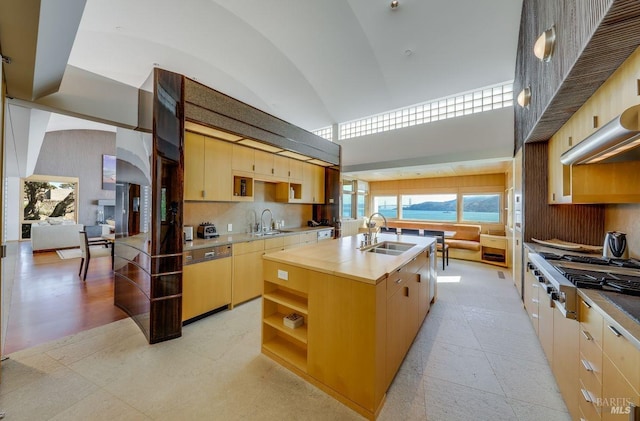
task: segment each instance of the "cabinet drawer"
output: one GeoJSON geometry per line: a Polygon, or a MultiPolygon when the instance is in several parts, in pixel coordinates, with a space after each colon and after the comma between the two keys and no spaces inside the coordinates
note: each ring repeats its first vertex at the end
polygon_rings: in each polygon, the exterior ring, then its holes
{"type": "Polygon", "coordinates": [[[419,272],[421,267],[425,264],[426,264],[426,250],[407,263],[404,270],[409,273],[413,273],[414,274],[419,272]]]}
{"type": "Polygon", "coordinates": [[[602,346],[603,318],[597,311],[591,308],[591,306],[582,299],[579,299],[579,320],[581,324],[581,333],[584,332],[591,336],[596,343],[601,347],[602,346]]]}
{"type": "Polygon", "coordinates": [[[487,247],[491,247],[501,249],[506,249],[507,245],[507,241],[505,237],[492,236],[484,235],[480,235],[480,245],[487,247]]]}
{"type": "Polygon", "coordinates": [[[264,240],[257,240],[255,241],[237,243],[233,244],[233,254],[238,255],[264,250],[264,244],[265,246],[264,240]]]}
{"type": "Polygon", "coordinates": [[[266,250],[270,250],[280,248],[281,250],[284,246],[284,237],[275,237],[277,238],[273,238],[265,239],[264,249],[266,250]]]}
{"type": "Polygon", "coordinates": [[[308,243],[317,242],[317,232],[313,231],[311,232],[306,232],[301,234],[301,242],[304,243],[308,243]]]}
{"type": "Polygon", "coordinates": [[[306,293],[308,293],[308,271],[304,269],[289,265],[271,261],[265,260],[263,262],[263,271],[265,281],[284,286],[290,289],[306,293]]]}
{"type": "Polygon", "coordinates": [[[602,397],[601,371],[596,372],[594,367],[592,367],[592,363],[587,360],[584,355],[580,355],[579,377],[582,384],[585,389],[589,391],[591,396],[596,399],[602,397]]]}
{"type": "Polygon", "coordinates": [[[625,421],[629,419],[629,414],[620,414],[612,413],[612,408],[624,411],[630,402],[637,406],[640,405],[640,395],[624,378],[609,358],[605,355],[603,358],[603,381],[602,383],[603,389],[601,406],[602,420],[618,420],[625,421]]]}
{"type": "Polygon", "coordinates": [[[293,234],[295,235],[290,235],[283,237],[284,239],[284,245],[285,247],[299,244],[301,241],[301,235],[299,234],[293,234]]]}
{"type": "Polygon", "coordinates": [[[603,338],[603,351],[610,359],[620,372],[623,373],[627,380],[636,390],[640,390],[640,351],[622,335],[618,336],[618,331],[607,323],[605,323],[603,338]]]}
{"type": "MultiPolygon", "coordinates": [[[[585,360],[587,366],[591,367],[593,373],[601,382],[602,378],[602,352],[599,346],[592,340],[586,338],[582,325],[580,327],[580,356],[581,360],[585,360]]],[[[586,370],[585,365],[582,361],[580,363],[581,369],[586,370]]]]}
{"type": "Polygon", "coordinates": [[[579,397],[579,407],[582,414],[584,420],[589,421],[597,421],[601,420],[600,409],[597,405],[597,402],[589,402],[583,394],[586,389],[583,384],[580,384],[579,397]]]}
{"type": "Polygon", "coordinates": [[[402,271],[402,267],[393,272],[388,275],[387,280],[387,298],[391,297],[397,290],[404,286],[408,285],[407,273],[402,271]]]}

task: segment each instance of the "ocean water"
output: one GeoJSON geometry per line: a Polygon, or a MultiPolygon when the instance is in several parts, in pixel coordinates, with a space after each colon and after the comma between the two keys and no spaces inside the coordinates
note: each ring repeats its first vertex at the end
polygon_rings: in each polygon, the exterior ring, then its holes
{"type": "MultiPolygon", "coordinates": [[[[453,211],[436,211],[414,210],[403,210],[403,219],[412,220],[432,221],[437,222],[457,222],[457,212],[453,211]]],[[[475,222],[496,223],[500,223],[500,216],[498,212],[464,212],[465,219],[459,222],[475,222]]],[[[390,218],[397,218],[397,213],[396,209],[381,209],[380,213],[390,218]]],[[[345,211],[350,212],[350,207],[349,209],[345,209],[345,211]]]]}

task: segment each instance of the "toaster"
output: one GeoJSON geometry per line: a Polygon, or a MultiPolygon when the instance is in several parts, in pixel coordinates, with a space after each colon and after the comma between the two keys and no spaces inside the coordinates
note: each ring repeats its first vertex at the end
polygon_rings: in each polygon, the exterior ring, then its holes
{"type": "Polygon", "coordinates": [[[208,239],[210,238],[214,238],[219,236],[219,234],[217,234],[215,225],[211,223],[203,223],[198,226],[197,230],[197,234],[198,238],[208,239]]]}

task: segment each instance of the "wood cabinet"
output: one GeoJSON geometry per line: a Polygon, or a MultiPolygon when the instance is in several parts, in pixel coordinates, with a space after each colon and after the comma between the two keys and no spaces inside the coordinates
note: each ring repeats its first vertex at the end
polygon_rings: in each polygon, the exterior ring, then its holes
{"type": "Polygon", "coordinates": [[[602,337],[603,317],[588,304],[583,299],[579,299],[579,361],[578,368],[579,372],[578,397],[578,405],[583,418],[591,420],[601,419],[601,409],[598,403],[602,397],[602,337]]]}
{"type": "Polygon", "coordinates": [[[640,350],[633,345],[608,319],[582,297],[579,300],[579,318],[580,322],[579,341],[579,355],[578,374],[579,382],[576,388],[578,392],[578,405],[582,418],[589,420],[630,420],[629,413],[635,409],[628,404],[640,406],[640,350]]]}
{"type": "Polygon", "coordinates": [[[486,263],[498,265],[506,267],[508,266],[507,239],[505,236],[490,235],[486,234],[480,234],[481,256],[481,260],[486,263]]]}
{"type": "Polygon", "coordinates": [[[233,244],[233,284],[232,305],[236,305],[261,295],[263,287],[262,282],[262,256],[264,253],[264,240],[255,240],[257,241],[246,242],[233,244]]]}
{"type": "Polygon", "coordinates": [[[232,146],[232,169],[235,171],[239,171],[251,174],[255,172],[255,150],[251,148],[240,145],[234,144],[232,146]]]}
{"type": "Polygon", "coordinates": [[[277,155],[273,155],[273,175],[274,177],[286,180],[293,177],[289,174],[291,173],[290,169],[291,163],[293,160],[289,158],[277,155]]]}
{"type": "MultiPolygon", "coordinates": [[[[534,270],[527,263],[524,269],[523,296],[524,305],[537,336],[539,332],[539,326],[538,322],[539,316],[539,297],[540,286],[532,271],[534,270]]],[[[524,262],[528,262],[527,258],[524,262]]]]}
{"type": "Polygon", "coordinates": [[[287,367],[368,418],[373,419],[380,409],[386,392],[420,327],[429,304],[421,301],[429,298],[429,253],[424,251],[375,285],[271,260],[265,260],[263,267],[264,290],[263,303],[263,353],[287,367]],[[282,317],[294,311],[306,319],[303,327],[291,329],[283,325],[282,317]]]}
{"type": "Polygon", "coordinates": [[[301,161],[294,159],[289,159],[289,170],[288,177],[292,180],[297,180],[301,183],[304,177],[304,173],[303,169],[304,163],[301,161]]]}
{"type": "Polygon", "coordinates": [[[184,200],[205,201],[231,201],[232,191],[231,165],[229,158],[232,151],[232,144],[190,132],[185,132],[184,171],[184,200]]]}
{"type": "Polygon", "coordinates": [[[575,146],[608,122],[620,115],[627,108],[638,104],[638,70],[640,63],[640,50],[636,50],[557,132],[553,135],[548,144],[548,204],[577,203],[640,203],[640,174],[637,170],[637,162],[625,162],[605,164],[594,164],[563,166],[560,162],[560,155],[571,147],[575,146]]]}
{"type": "MultiPolygon", "coordinates": [[[[553,356],[551,363],[552,370],[559,388],[569,412],[574,419],[578,417],[579,409],[579,396],[578,391],[580,383],[579,378],[579,323],[575,320],[570,318],[566,318],[558,308],[552,308],[552,328],[553,348],[552,352],[553,356]]],[[[541,310],[540,329],[542,333],[543,322],[541,310]]]]}
{"type": "Polygon", "coordinates": [[[324,189],[325,184],[324,175],[324,167],[312,164],[303,163],[303,173],[302,196],[302,203],[324,203],[325,198],[324,189]]]}
{"type": "Polygon", "coordinates": [[[228,257],[184,266],[183,273],[182,312],[182,322],[204,314],[208,312],[230,304],[231,300],[232,258],[228,257]]]}

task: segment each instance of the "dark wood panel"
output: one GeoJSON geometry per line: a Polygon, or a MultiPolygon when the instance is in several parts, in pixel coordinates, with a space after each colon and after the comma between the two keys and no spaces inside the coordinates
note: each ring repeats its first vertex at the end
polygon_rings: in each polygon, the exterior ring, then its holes
{"type": "Polygon", "coordinates": [[[526,86],[530,86],[532,93],[531,105],[526,108],[515,105],[515,151],[525,142],[546,141],[563,125],[640,44],[640,3],[636,0],[564,0],[554,1],[524,0],[518,45],[514,86],[514,96],[526,86]],[[533,54],[533,46],[538,36],[550,26],[555,26],[557,39],[554,54],[549,62],[540,62],[533,54]]]}
{"type": "MultiPolygon", "coordinates": [[[[287,150],[297,151],[298,146],[305,146],[311,151],[325,155],[329,155],[332,159],[326,161],[335,164],[339,164],[340,146],[303,129],[215,90],[185,77],[185,101],[207,110],[236,121],[241,122],[277,136],[271,139],[281,139],[287,150]]],[[[252,137],[249,133],[235,131],[238,135],[252,137]]],[[[270,141],[265,138],[253,137],[257,140],[270,141]]],[[[197,121],[207,122],[201,116],[197,121]]],[[[324,159],[313,154],[313,158],[324,159]]]]}
{"type": "Polygon", "coordinates": [[[547,143],[538,142],[536,143],[525,143],[523,151],[523,184],[524,206],[524,224],[523,241],[529,241],[533,238],[545,240],[554,238],[577,243],[595,245],[601,245],[604,234],[604,205],[548,205],[547,200],[547,178],[548,164],[547,143]]]}

